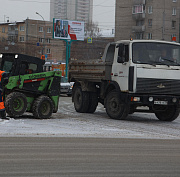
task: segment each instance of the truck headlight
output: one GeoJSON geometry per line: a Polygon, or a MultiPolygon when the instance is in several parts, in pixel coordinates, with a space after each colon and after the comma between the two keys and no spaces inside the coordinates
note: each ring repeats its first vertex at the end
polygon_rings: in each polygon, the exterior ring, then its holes
{"type": "Polygon", "coordinates": [[[0,58],[4,57],[3,56],[3,54],[0,54],[0,58]]]}
{"type": "Polygon", "coordinates": [[[140,97],[131,97],[131,101],[134,102],[139,102],[140,101],[140,97]]]}
{"type": "Polygon", "coordinates": [[[178,102],[177,101],[177,98],[173,98],[172,101],[174,103],[178,102]]]}
{"type": "Polygon", "coordinates": [[[149,97],[149,102],[151,102],[155,99],[153,97],[149,97]]]}

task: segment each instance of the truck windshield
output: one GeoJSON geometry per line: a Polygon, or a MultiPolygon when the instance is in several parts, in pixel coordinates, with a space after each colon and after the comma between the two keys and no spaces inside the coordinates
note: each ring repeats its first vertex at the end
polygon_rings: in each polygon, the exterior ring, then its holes
{"type": "Polygon", "coordinates": [[[178,66],[180,66],[180,45],[172,44],[168,44],[152,42],[146,42],[138,43],[138,42],[133,44],[133,48],[132,52],[133,60],[134,63],[144,64],[159,65],[178,66]]]}

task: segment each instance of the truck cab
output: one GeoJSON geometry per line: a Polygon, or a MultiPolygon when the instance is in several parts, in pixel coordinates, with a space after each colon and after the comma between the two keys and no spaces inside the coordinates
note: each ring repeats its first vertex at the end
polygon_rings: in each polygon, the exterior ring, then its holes
{"type": "Polygon", "coordinates": [[[180,65],[180,45],[176,43],[167,42],[163,41],[149,41],[136,40],[132,41],[120,41],[116,46],[117,48],[114,57],[112,68],[112,80],[118,82],[122,91],[127,91],[130,93],[140,93],[145,94],[149,93],[154,94],[175,94],[180,95],[180,90],[177,89],[178,86],[176,85],[179,79],[180,65]],[[168,80],[171,84],[167,84],[168,80]],[[162,88],[157,86],[162,85],[162,88]],[[151,85],[153,83],[156,85],[151,85]]]}

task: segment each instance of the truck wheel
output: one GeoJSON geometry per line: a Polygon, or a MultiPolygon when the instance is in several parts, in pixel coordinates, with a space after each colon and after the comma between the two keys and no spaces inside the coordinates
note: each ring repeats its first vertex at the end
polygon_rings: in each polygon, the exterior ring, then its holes
{"type": "Polygon", "coordinates": [[[35,118],[45,119],[50,118],[53,112],[53,106],[54,108],[52,100],[47,96],[41,96],[39,97],[34,101],[32,109],[33,114],[35,118]]]}
{"type": "Polygon", "coordinates": [[[180,108],[179,108],[176,106],[169,106],[165,109],[167,110],[155,112],[156,117],[161,121],[169,121],[169,122],[174,120],[179,116],[180,108]]]}
{"type": "Polygon", "coordinates": [[[129,110],[127,106],[126,107],[125,103],[122,103],[121,99],[120,101],[120,96],[118,92],[116,91],[112,91],[109,93],[108,94],[106,98],[106,111],[109,117],[113,119],[117,119],[120,120],[124,119],[128,116],[129,110]]]}
{"type": "Polygon", "coordinates": [[[27,101],[26,97],[23,93],[17,92],[13,92],[8,95],[7,96],[5,100],[5,105],[6,111],[10,117],[15,117],[15,118],[24,115],[22,114],[26,111],[27,107],[27,101]]]}
{"type": "Polygon", "coordinates": [[[82,91],[81,86],[80,88],[79,86],[75,88],[73,98],[74,96],[74,106],[76,111],[82,113],[86,113],[89,107],[89,93],[87,92],[82,91]]]}
{"type": "Polygon", "coordinates": [[[90,92],[89,95],[89,106],[87,112],[88,113],[94,113],[95,112],[98,105],[98,98],[97,93],[93,92],[90,92]]]}

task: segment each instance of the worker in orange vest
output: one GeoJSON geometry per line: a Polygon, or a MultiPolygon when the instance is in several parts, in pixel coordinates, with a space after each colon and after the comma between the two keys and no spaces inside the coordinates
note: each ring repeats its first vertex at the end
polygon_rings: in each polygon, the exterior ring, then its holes
{"type": "Polygon", "coordinates": [[[6,74],[5,71],[1,71],[0,69],[0,118],[5,119],[6,119],[6,115],[5,108],[3,100],[3,87],[2,78],[4,82],[5,80],[5,83],[8,79],[6,74]]]}

